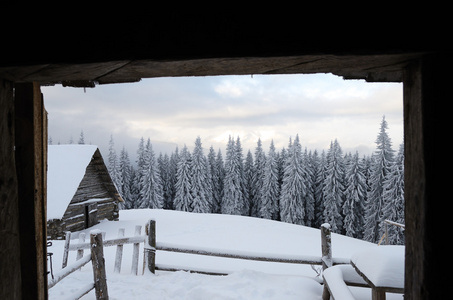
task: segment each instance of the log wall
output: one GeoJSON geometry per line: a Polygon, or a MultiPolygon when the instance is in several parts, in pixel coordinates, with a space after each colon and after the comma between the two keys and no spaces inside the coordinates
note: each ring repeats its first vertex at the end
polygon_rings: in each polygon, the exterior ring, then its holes
{"type": "Polygon", "coordinates": [[[87,167],[86,172],[75,194],[61,220],[50,220],[48,223],[48,238],[55,239],[63,239],[65,230],[73,232],[83,230],[96,224],[101,220],[105,219],[112,220],[118,220],[118,200],[112,193],[110,186],[110,182],[105,180],[106,177],[102,175],[103,171],[98,165],[103,165],[103,161],[98,161],[102,158],[96,153],[90,163],[87,167]]]}

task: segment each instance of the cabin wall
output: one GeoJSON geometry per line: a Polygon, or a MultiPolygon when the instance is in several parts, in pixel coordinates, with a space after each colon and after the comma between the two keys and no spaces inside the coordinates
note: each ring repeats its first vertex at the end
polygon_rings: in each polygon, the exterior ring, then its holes
{"type": "Polygon", "coordinates": [[[60,239],[64,237],[64,232],[69,231],[73,232],[85,229],[99,223],[99,221],[104,219],[113,220],[118,220],[118,206],[117,201],[111,195],[107,189],[92,160],[88,166],[85,174],[81,182],[62,219],[60,220],[48,220],[48,237],[52,239],[60,239]]]}

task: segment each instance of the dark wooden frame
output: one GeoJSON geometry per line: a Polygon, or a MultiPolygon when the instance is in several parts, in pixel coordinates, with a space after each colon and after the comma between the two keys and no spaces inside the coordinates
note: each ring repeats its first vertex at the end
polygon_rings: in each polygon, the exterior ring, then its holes
{"type": "MultiPolygon", "coordinates": [[[[370,81],[402,81],[404,90],[406,239],[405,297],[411,299],[446,299],[450,288],[437,280],[436,274],[442,274],[444,262],[443,235],[437,232],[449,227],[449,211],[438,207],[446,203],[445,188],[450,185],[443,174],[452,163],[441,159],[450,119],[448,110],[452,64],[452,53],[447,35],[443,33],[449,26],[431,26],[425,12],[420,20],[414,15],[414,22],[402,23],[400,13],[393,20],[384,13],[376,23],[366,19],[366,35],[356,29],[349,30],[341,25],[344,20],[357,17],[341,15],[341,22],[324,24],[323,28],[343,28],[347,34],[327,36],[321,32],[310,32],[314,24],[300,23],[304,15],[289,17],[286,12],[283,19],[275,19],[275,11],[267,19],[264,14],[225,13],[207,14],[192,14],[175,8],[168,14],[158,9],[149,16],[136,16],[137,11],[125,22],[112,23],[99,19],[99,14],[83,12],[84,22],[76,22],[63,13],[58,28],[65,28],[58,34],[49,28],[45,20],[53,20],[59,14],[29,16],[27,20],[34,27],[5,25],[2,40],[10,42],[2,50],[0,60],[0,241],[9,241],[0,245],[0,269],[3,275],[12,274],[9,270],[15,269],[13,276],[3,276],[0,298],[46,299],[45,276],[45,225],[43,227],[45,198],[45,151],[43,118],[44,112],[38,84],[59,83],[71,86],[93,86],[98,83],[116,83],[137,81],[141,78],[161,76],[197,76],[231,74],[271,74],[331,72],[349,79],[364,79],[370,81]],[[28,51],[32,44],[42,47],[37,51],[28,51]],[[368,32],[373,23],[378,25],[375,31],[368,32]],[[387,31],[383,29],[384,23],[391,24],[387,31]],[[18,274],[20,269],[28,271],[18,274]],[[381,22],[384,15],[387,22],[381,22]]],[[[444,19],[436,16],[434,23],[444,19]]]]}

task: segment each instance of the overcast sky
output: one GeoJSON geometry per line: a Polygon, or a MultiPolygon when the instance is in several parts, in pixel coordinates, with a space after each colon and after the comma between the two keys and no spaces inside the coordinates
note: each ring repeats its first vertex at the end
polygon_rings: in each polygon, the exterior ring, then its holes
{"type": "Polygon", "coordinates": [[[221,148],[225,157],[224,149],[229,135],[240,136],[245,155],[248,149],[254,150],[257,141],[260,137],[266,152],[272,138],[278,150],[288,145],[289,138],[299,134],[302,146],[312,150],[328,149],[331,141],[337,138],[344,151],[358,151],[362,154],[371,154],[375,149],[375,142],[383,114],[389,125],[389,134],[396,151],[403,138],[402,83],[367,83],[361,80],[346,80],[330,74],[309,75],[276,75],[189,77],[145,79],[138,83],[103,85],[90,89],[54,87],[42,87],[46,108],[49,114],[49,133],[54,143],[68,144],[71,136],[76,144],[83,129],[85,142],[98,145],[106,157],[110,135],[113,135],[118,153],[125,146],[133,162],[140,137],[150,138],[156,151],[173,151],[177,144],[181,148],[185,143],[191,149],[196,137],[200,135],[206,155],[211,144],[216,149],[221,148]]]}

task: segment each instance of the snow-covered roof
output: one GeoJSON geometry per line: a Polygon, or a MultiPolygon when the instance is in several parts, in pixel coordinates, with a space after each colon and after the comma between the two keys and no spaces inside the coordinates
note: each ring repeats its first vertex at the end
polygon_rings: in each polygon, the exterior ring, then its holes
{"type": "Polygon", "coordinates": [[[98,146],[90,145],[48,145],[48,164],[47,187],[47,219],[61,219],[63,216],[68,206],[85,174],[87,167],[98,146]]]}

